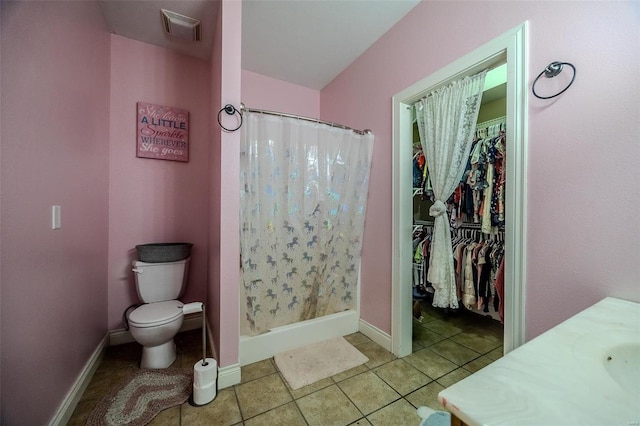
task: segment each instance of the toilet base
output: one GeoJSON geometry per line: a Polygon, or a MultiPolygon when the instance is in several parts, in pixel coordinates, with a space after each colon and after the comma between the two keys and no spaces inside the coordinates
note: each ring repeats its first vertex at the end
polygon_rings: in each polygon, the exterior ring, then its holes
{"type": "Polygon", "coordinates": [[[173,364],[176,358],[176,348],[173,338],[167,342],[158,346],[148,347],[143,346],[142,357],[140,367],[144,369],[162,369],[167,368],[172,364],[173,364]]]}

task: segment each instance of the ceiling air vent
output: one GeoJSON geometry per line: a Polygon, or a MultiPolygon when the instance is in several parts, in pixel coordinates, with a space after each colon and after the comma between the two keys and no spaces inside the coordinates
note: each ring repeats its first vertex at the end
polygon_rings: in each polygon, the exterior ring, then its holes
{"type": "Polygon", "coordinates": [[[192,18],[170,11],[161,8],[161,13],[164,29],[167,34],[180,39],[190,41],[201,41],[201,23],[199,20],[192,18]]]}

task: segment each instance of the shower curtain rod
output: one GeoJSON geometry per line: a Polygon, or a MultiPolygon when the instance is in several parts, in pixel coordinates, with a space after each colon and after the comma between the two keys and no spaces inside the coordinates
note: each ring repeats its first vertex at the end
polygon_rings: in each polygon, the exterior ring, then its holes
{"type": "Polygon", "coordinates": [[[371,129],[360,130],[354,129],[350,127],[335,123],[318,119],[296,115],[285,113],[277,112],[266,110],[248,108],[241,102],[240,111],[242,113],[246,111],[249,112],[265,114],[291,118],[312,122],[316,123],[330,125],[328,126],[339,128],[346,130],[350,130],[358,134],[363,135],[372,133],[371,129]]]}

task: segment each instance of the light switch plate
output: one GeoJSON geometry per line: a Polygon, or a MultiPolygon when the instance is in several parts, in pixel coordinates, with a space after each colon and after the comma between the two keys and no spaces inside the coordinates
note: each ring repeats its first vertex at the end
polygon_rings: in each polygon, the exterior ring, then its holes
{"type": "Polygon", "coordinates": [[[53,205],[52,208],[52,228],[53,230],[60,229],[61,227],[61,206],[57,205],[53,205]]]}

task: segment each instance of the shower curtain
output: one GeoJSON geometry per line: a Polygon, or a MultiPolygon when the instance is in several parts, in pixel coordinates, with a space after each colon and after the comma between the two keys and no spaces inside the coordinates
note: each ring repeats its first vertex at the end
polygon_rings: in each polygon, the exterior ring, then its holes
{"type": "Polygon", "coordinates": [[[300,119],[245,111],[242,130],[241,169],[241,319],[241,335],[257,335],[273,328],[354,308],[359,266],[374,136],[300,119]]]}

